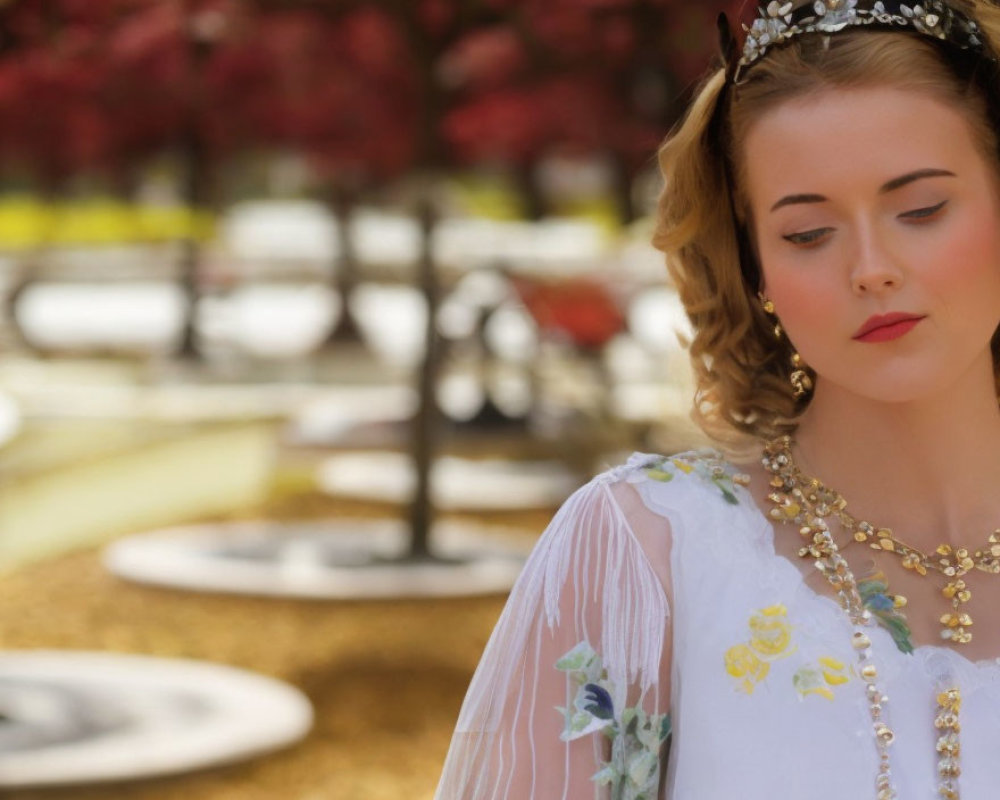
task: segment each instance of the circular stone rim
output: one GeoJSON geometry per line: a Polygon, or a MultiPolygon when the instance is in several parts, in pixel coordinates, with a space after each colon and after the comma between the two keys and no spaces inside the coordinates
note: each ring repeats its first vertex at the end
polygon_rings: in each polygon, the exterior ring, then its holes
{"type": "Polygon", "coordinates": [[[293,745],[307,736],[314,722],[313,706],[301,690],[283,681],[243,669],[207,661],[92,651],[39,650],[35,651],[0,651],[0,677],[22,676],[35,682],[46,679],[122,691],[155,689],[188,691],[200,684],[199,696],[217,701],[216,718],[207,729],[193,728],[194,734],[183,735],[179,730],[140,729],[140,740],[129,747],[129,735],[104,735],[87,747],[57,745],[26,755],[26,750],[0,755],[0,788],[17,789],[112,783],[177,775],[243,761],[293,745]],[[136,759],[138,745],[146,762],[136,759]]]}
{"type": "Polygon", "coordinates": [[[512,588],[536,539],[523,530],[449,521],[436,524],[431,538],[440,561],[392,561],[392,556],[404,553],[407,529],[402,522],[389,520],[351,519],[327,521],[279,521],[256,520],[173,527],[125,537],[106,548],[103,559],[107,569],[125,580],[181,590],[265,597],[322,600],[464,597],[506,593],[512,588]],[[278,566],[208,557],[204,554],[224,543],[261,540],[261,529],[284,526],[316,529],[356,545],[361,561],[383,559],[377,563],[335,566],[318,563],[307,547],[297,548],[278,566]]]}

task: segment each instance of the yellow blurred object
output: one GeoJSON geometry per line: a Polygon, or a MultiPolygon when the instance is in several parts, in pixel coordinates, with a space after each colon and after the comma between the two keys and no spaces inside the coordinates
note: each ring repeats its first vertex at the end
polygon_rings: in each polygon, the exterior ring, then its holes
{"type": "Polygon", "coordinates": [[[128,207],[112,200],[102,199],[94,199],[83,203],[56,205],[51,208],[51,227],[49,231],[49,242],[55,244],[98,244],[103,245],[131,241],[135,238],[136,228],[134,215],[128,207]]]}
{"type": "Polygon", "coordinates": [[[213,237],[215,232],[215,215],[205,211],[195,211],[187,207],[141,206],[133,209],[142,241],[160,242],[188,238],[207,240],[213,237]]]}
{"type": "Polygon", "coordinates": [[[454,187],[464,211],[472,216],[501,221],[514,221],[523,219],[526,212],[523,202],[517,192],[503,181],[479,176],[465,176],[455,181],[454,187]]]}
{"type": "Polygon", "coordinates": [[[51,245],[99,245],[160,242],[190,238],[208,240],[214,233],[215,219],[213,214],[184,207],[131,205],[109,198],[95,198],[84,201],[48,204],[31,195],[10,195],[0,199],[0,250],[24,250],[51,245]]]}
{"type": "Polygon", "coordinates": [[[608,234],[615,235],[621,232],[621,223],[618,209],[613,198],[602,196],[598,197],[587,197],[560,205],[558,210],[559,216],[565,216],[586,219],[597,225],[608,234]]]}
{"type": "Polygon", "coordinates": [[[12,250],[32,249],[48,239],[48,235],[52,222],[50,209],[38,199],[32,196],[19,195],[0,198],[0,247],[12,250]]]}

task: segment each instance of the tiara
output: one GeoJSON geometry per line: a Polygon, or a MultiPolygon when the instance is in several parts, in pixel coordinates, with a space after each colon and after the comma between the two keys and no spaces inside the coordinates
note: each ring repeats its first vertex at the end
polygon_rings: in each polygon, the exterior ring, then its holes
{"type": "Polygon", "coordinates": [[[962,50],[974,51],[995,62],[996,57],[985,43],[985,37],[975,21],[940,0],[923,0],[913,5],[887,0],[818,0],[797,3],[790,0],[774,0],[758,6],[758,15],[751,26],[742,25],[746,38],[740,55],[724,15],[719,15],[720,43],[730,82],[734,84],[744,83],[747,69],[761,59],[770,48],[784,44],[802,34],[811,33],[831,34],[852,27],[872,26],[897,30],[908,30],[946,42],[962,50]]]}

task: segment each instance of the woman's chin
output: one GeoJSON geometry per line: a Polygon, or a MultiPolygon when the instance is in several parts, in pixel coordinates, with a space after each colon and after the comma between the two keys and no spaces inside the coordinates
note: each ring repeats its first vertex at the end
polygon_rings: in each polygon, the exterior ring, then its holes
{"type": "Polygon", "coordinates": [[[817,405],[828,401],[840,405],[845,402],[866,402],[890,405],[900,405],[935,401],[953,392],[954,376],[950,376],[948,381],[941,376],[919,375],[894,375],[869,380],[854,380],[837,383],[828,379],[817,378],[814,399],[822,399],[817,405]]]}

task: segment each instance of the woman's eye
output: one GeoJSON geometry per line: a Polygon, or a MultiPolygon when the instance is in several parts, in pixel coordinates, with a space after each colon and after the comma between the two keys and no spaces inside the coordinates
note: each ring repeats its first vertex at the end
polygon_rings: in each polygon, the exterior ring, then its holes
{"type": "MultiPolygon", "coordinates": [[[[834,229],[830,228],[821,228],[785,235],[781,237],[795,245],[804,246],[814,245],[819,242],[825,234],[834,229]]],[[[917,209],[900,214],[901,218],[921,220],[932,217],[949,202],[945,200],[933,206],[917,209]]]]}
{"type": "Polygon", "coordinates": [[[945,206],[947,202],[947,199],[933,206],[914,210],[901,214],[901,217],[907,218],[920,219],[930,217],[945,206]]]}
{"type": "Polygon", "coordinates": [[[785,235],[782,237],[793,244],[800,245],[807,245],[815,243],[827,232],[832,228],[823,228],[785,235]]]}

